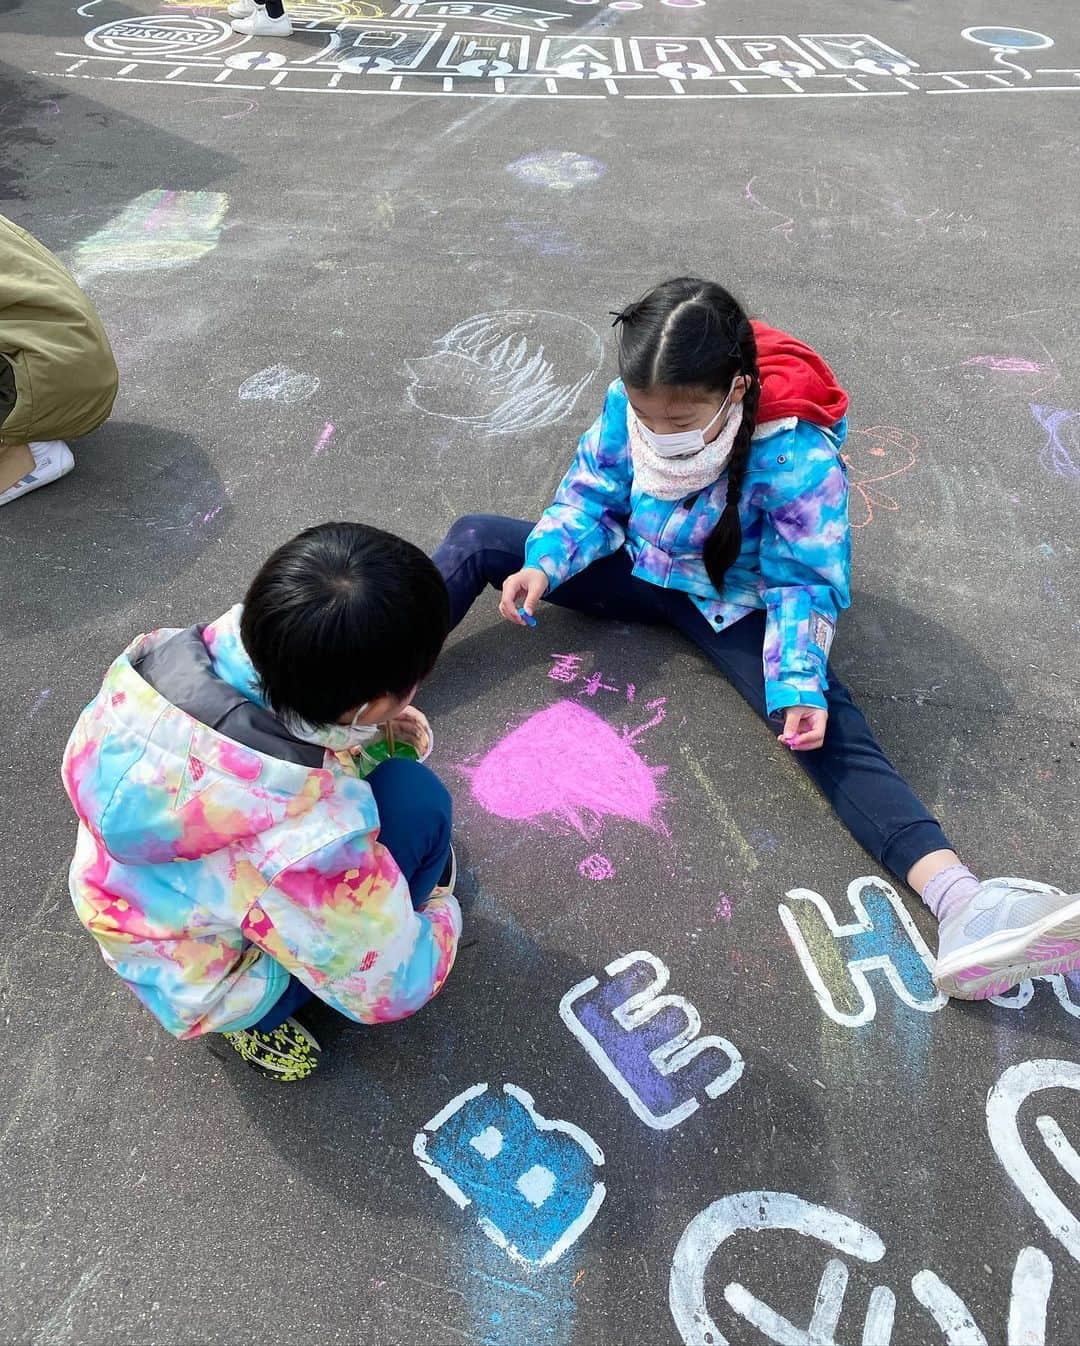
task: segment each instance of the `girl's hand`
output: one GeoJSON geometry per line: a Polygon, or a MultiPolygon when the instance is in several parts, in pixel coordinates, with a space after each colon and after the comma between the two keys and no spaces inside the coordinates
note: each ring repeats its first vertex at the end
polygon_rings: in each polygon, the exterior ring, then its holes
{"type": "Polygon", "coordinates": [[[827,724],[828,712],[817,707],[793,706],[786,709],[783,733],[778,736],[780,742],[794,751],[806,751],[820,748],[823,743],[827,724]]]}
{"type": "Polygon", "coordinates": [[[507,578],[503,583],[499,611],[503,618],[522,626],[528,625],[517,610],[522,607],[530,616],[535,616],[536,606],[549,588],[549,578],[540,568],[526,567],[507,578]]]}
{"type": "Polygon", "coordinates": [[[430,724],[425,715],[414,706],[408,706],[398,715],[391,722],[395,739],[399,742],[407,743],[415,749],[420,760],[425,760],[430,754],[433,742],[433,733],[430,724]]]}

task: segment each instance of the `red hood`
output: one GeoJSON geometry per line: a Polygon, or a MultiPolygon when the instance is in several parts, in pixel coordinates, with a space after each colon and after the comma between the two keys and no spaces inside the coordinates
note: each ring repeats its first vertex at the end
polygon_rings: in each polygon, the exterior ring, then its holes
{"type": "Polygon", "coordinates": [[[792,416],[826,427],[833,425],[847,413],[848,399],[825,360],[810,347],[792,336],[757,320],[752,320],[751,324],[756,341],[762,392],[757,417],[759,423],[792,416]]]}

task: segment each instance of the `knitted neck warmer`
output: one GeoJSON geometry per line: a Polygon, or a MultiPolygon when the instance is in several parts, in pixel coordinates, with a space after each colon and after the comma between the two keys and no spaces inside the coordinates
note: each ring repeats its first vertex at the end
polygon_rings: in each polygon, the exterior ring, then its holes
{"type": "Polygon", "coordinates": [[[627,421],[634,479],[639,489],[655,498],[669,501],[678,500],[714,484],[726,468],[742,421],[743,409],[739,402],[733,407],[718,437],[700,451],[682,458],[665,458],[656,453],[641,433],[632,409],[627,408],[627,421]]]}

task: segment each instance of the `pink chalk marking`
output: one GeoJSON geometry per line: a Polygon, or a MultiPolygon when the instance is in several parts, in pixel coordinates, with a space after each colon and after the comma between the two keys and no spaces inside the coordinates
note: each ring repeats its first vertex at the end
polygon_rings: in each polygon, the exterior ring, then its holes
{"type": "Polygon", "coordinates": [[[962,362],[962,367],[975,366],[983,366],[999,372],[1018,373],[1042,373],[1049,372],[1052,366],[1038,363],[1016,357],[989,355],[977,355],[962,362]]]}
{"type": "Polygon", "coordinates": [[[628,742],[634,743],[650,728],[658,726],[666,717],[666,697],[660,697],[646,703],[646,708],[656,711],[652,718],[631,731],[628,726],[624,726],[624,734],[628,742]]]}
{"type": "Polygon", "coordinates": [[[582,876],[594,881],[602,881],[614,877],[616,872],[612,862],[605,856],[599,853],[594,853],[584,858],[578,866],[578,873],[582,876]]]}
{"type": "Polygon", "coordinates": [[[202,522],[206,524],[212,521],[223,509],[223,504],[219,504],[203,515],[202,522]]]}
{"type": "Polygon", "coordinates": [[[724,893],[715,907],[713,921],[722,920],[726,922],[730,922],[732,915],[732,906],[730,898],[724,893]]]}
{"type": "Polygon", "coordinates": [[[161,198],[147,215],[144,222],[144,230],[148,232],[156,228],[161,221],[162,217],[172,205],[176,198],[177,194],[176,190],[167,190],[162,193],[161,198]]]}
{"type": "Polygon", "coordinates": [[[655,780],[667,767],[648,767],[626,739],[592,711],[575,702],[563,700],[531,716],[492,749],[470,770],[472,795],[487,812],[505,819],[535,823],[552,816],[587,838],[595,836],[606,817],[626,818],[664,836],[669,832],[659,815],[663,800],[655,780]]]}
{"type": "Polygon", "coordinates": [[[335,431],[334,424],[328,421],[325,425],[317,443],[313,451],[313,456],[320,456],[325,453],[328,444],[335,431]]]}

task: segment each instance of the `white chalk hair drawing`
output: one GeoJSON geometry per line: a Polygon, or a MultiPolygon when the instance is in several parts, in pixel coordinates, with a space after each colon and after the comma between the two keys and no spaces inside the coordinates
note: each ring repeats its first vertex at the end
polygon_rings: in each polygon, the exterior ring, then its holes
{"type": "Polygon", "coordinates": [[[406,362],[409,401],[423,413],[469,425],[487,435],[506,435],[557,424],[570,415],[580,394],[596,378],[603,356],[603,341],[590,325],[567,315],[547,311],[509,310],[475,315],[462,322],[436,342],[434,354],[406,362]]]}

